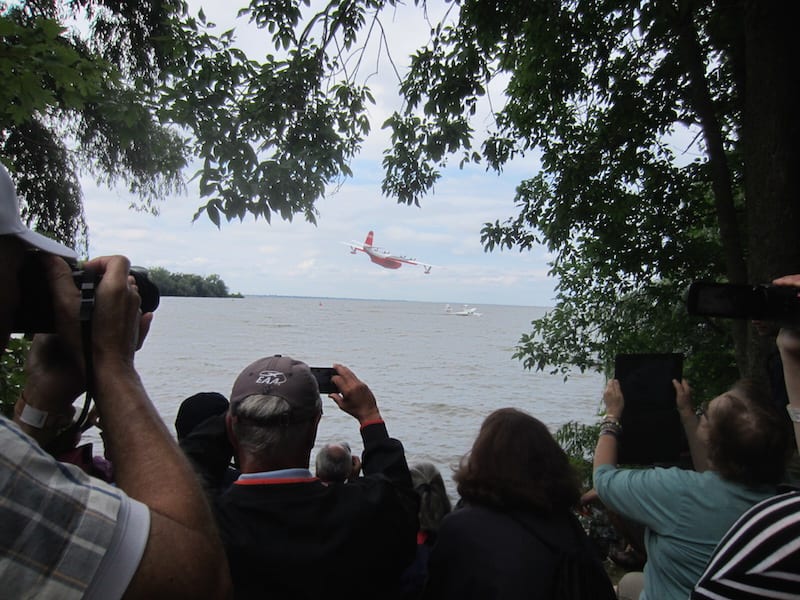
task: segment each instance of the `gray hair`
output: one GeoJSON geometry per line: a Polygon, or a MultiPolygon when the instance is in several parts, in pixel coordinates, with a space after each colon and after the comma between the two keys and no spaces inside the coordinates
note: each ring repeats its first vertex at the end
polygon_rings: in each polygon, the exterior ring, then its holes
{"type": "MultiPolygon", "coordinates": [[[[251,454],[262,454],[278,448],[289,449],[305,441],[308,428],[313,427],[314,419],[293,422],[291,418],[292,407],[284,398],[268,395],[251,395],[230,404],[230,415],[238,418],[232,427],[240,446],[251,454]]],[[[321,399],[318,407],[321,414],[321,399]]]]}
{"type": "Polygon", "coordinates": [[[450,500],[447,494],[442,475],[434,464],[427,462],[414,464],[410,469],[413,486],[420,499],[419,518],[420,530],[431,532],[437,532],[444,517],[451,512],[452,508],[450,500]]]}
{"type": "Polygon", "coordinates": [[[345,482],[350,476],[353,468],[351,448],[347,442],[340,442],[338,443],[329,443],[322,447],[318,453],[315,460],[316,476],[320,479],[327,482],[345,482]]]}

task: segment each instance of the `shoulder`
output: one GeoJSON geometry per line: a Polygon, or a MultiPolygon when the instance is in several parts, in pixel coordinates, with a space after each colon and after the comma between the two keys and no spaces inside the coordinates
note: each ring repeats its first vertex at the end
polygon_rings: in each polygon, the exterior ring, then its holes
{"type": "Polygon", "coordinates": [[[787,534],[791,529],[793,537],[797,537],[800,532],[800,490],[776,495],[763,500],[746,511],[730,530],[728,538],[744,534],[753,536],[761,531],[776,527],[782,535],[787,534]]]}
{"type": "Polygon", "coordinates": [[[464,506],[457,508],[448,514],[443,521],[443,527],[446,522],[450,528],[451,527],[473,523],[481,523],[507,520],[508,518],[494,510],[479,505],[465,504],[464,506]]]}
{"type": "Polygon", "coordinates": [[[455,536],[463,539],[474,538],[482,540],[519,538],[521,543],[526,540],[537,539],[539,543],[557,548],[567,548],[573,545],[574,533],[566,514],[551,514],[545,515],[524,511],[516,511],[506,512],[478,505],[467,505],[452,512],[443,519],[438,538],[455,536]]]}
{"type": "Polygon", "coordinates": [[[617,510],[625,512],[633,510],[651,512],[655,502],[661,502],[673,506],[682,498],[695,495],[703,490],[715,489],[719,477],[711,473],[700,473],[675,467],[665,468],[656,467],[637,469],[605,469],[595,473],[594,485],[600,498],[617,510]]]}
{"type": "Polygon", "coordinates": [[[443,540],[460,545],[468,539],[483,537],[484,532],[488,535],[494,535],[508,526],[509,518],[495,511],[480,506],[466,505],[451,511],[442,521],[437,538],[437,544],[443,540]]]}
{"type": "Polygon", "coordinates": [[[133,568],[128,570],[122,589],[126,586],[141,557],[149,533],[149,509],[126,496],[120,489],[87,475],[77,467],[57,462],[11,422],[3,418],[0,422],[0,443],[3,459],[0,463],[0,493],[4,499],[7,512],[0,538],[0,543],[10,548],[13,543],[28,554],[19,554],[13,566],[16,584],[34,589],[53,589],[56,596],[61,595],[64,581],[85,591],[94,579],[104,559],[114,547],[124,545],[126,550],[131,550],[133,568]],[[46,519],[30,521],[31,511],[44,515],[46,519]],[[25,556],[35,556],[37,560],[26,560],[25,556]]]}

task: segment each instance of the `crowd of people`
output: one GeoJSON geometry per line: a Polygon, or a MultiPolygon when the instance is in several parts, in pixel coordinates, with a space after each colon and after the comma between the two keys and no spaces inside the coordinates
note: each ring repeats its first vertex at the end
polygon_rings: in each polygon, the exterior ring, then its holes
{"type": "MultiPolygon", "coordinates": [[[[326,597],[410,599],[619,598],[800,598],[800,492],[779,490],[791,445],[790,431],[752,384],[743,380],[696,412],[688,381],[674,381],[676,406],[687,435],[694,468],[621,469],[616,464],[625,400],[618,380],[610,380],[603,395],[605,411],[594,456],[594,489],[585,494],[571,461],[542,422],[524,411],[506,407],[489,413],[454,472],[459,498],[453,507],[440,472],[431,462],[408,466],[402,442],[390,436],[373,392],[348,366],[334,364],[336,391],[327,396],[357,423],[364,450],[359,458],[345,440],[324,445],[310,465],[324,408],[317,381],[306,363],[280,354],[267,355],[247,365],[235,379],[229,396],[205,391],[184,399],[175,421],[176,440],[150,401],[133,364],[150,328],[153,314],[141,312],[139,291],[127,258],[116,256],[89,260],[81,268],[102,275],[89,290],[76,287],[72,272],[78,258],[72,250],[27,228],[22,222],[13,181],[0,164],[0,340],[6,348],[22,308],[34,302],[24,282],[38,277],[48,290],[54,331],[35,334],[25,368],[26,380],[11,420],[0,416],[0,575],[4,598],[311,598],[326,597]],[[597,503],[644,528],[644,571],[628,573],[615,587],[575,513],[581,503],[597,503]],[[96,457],[79,443],[82,421],[101,426],[106,456],[96,457]],[[96,412],[76,421],[75,400],[85,393],[92,396],[96,412]]],[[[800,331],[783,328],[778,337],[790,415],[800,450],[800,331]]],[[[775,284],[800,286],[800,274],[776,280],[775,284]]]]}

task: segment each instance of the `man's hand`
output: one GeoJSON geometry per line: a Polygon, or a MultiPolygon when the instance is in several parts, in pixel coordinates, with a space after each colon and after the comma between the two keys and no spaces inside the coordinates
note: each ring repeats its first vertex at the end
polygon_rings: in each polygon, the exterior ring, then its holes
{"type": "Polygon", "coordinates": [[[63,430],[71,424],[75,411],[72,405],[75,400],[85,389],[85,385],[80,333],[77,317],[80,295],[73,281],[71,268],[62,258],[48,255],[41,255],[41,264],[52,292],[52,303],[57,334],[36,334],[25,362],[26,381],[22,396],[15,408],[15,420],[20,427],[43,447],[50,446],[63,430]],[[26,404],[31,408],[46,412],[48,416],[41,427],[31,426],[21,418],[26,404]]]}
{"type": "MultiPolygon", "coordinates": [[[[36,334],[25,366],[26,383],[23,395],[27,405],[51,414],[54,422],[69,422],[74,414],[73,402],[86,390],[84,353],[79,316],[81,294],[74,282],[70,266],[59,257],[43,256],[42,260],[53,296],[53,305],[56,334],[36,334]]],[[[133,277],[128,277],[129,263],[124,257],[108,257],[91,261],[85,267],[104,275],[95,294],[95,306],[92,316],[94,362],[101,356],[116,357],[118,364],[133,365],[133,353],[141,345],[152,319],[152,314],[140,316],[138,311],[139,299],[133,277]]],[[[40,429],[23,426],[24,430],[37,439],[41,445],[47,445],[60,428],[52,427],[40,429]]]]}
{"type": "Polygon", "coordinates": [[[618,379],[611,379],[608,382],[603,395],[603,399],[606,409],[606,416],[619,419],[624,411],[624,399],[618,379]]]}
{"type": "Polygon", "coordinates": [[[358,419],[360,424],[381,419],[375,398],[368,386],[356,377],[350,369],[340,364],[333,364],[337,374],[332,376],[331,380],[336,385],[339,392],[330,394],[329,395],[343,411],[358,419]]]}
{"type": "Polygon", "coordinates": [[[55,330],[65,351],[69,352],[79,369],[83,372],[83,360],[80,325],[78,318],[80,308],[81,294],[75,284],[72,274],[72,268],[63,260],[54,256],[43,256],[42,259],[52,296],[55,330]]]}
{"type": "Polygon", "coordinates": [[[93,352],[96,364],[107,360],[116,365],[132,368],[135,351],[140,348],[146,336],[153,318],[152,312],[141,315],[139,309],[141,301],[134,278],[129,274],[130,264],[127,258],[119,256],[97,258],[86,263],[83,268],[103,274],[95,293],[95,305],[92,320],[92,332],[93,352]]]}
{"type": "Polygon", "coordinates": [[[347,479],[351,481],[358,478],[361,472],[362,468],[362,462],[360,458],[356,455],[352,455],[352,466],[350,474],[347,479]]]}
{"type": "Polygon", "coordinates": [[[591,488],[591,489],[583,493],[578,504],[582,507],[592,504],[601,502],[598,494],[595,488],[591,488]]]}
{"type": "Polygon", "coordinates": [[[679,381],[673,378],[672,383],[676,393],[676,407],[682,420],[695,417],[694,408],[691,399],[691,389],[687,380],[685,379],[679,382],[679,381]]]}
{"type": "Polygon", "coordinates": [[[785,275],[772,281],[773,285],[782,285],[800,287],[800,274],[794,274],[792,275],[785,275]]]}

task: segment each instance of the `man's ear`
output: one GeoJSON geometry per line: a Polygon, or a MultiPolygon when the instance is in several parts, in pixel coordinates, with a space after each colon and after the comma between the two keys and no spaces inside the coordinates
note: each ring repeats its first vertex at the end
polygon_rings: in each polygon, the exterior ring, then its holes
{"type": "Polygon", "coordinates": [[[231,415],[229,410],[225,415],[225,423],[228,439],[234,450],[238,454],[239,447],[238,442],[233,430],[233,425],[237,422],[238,418],[231,415]]]}

